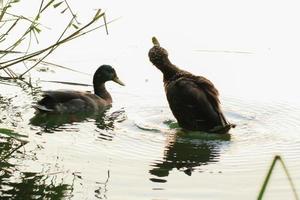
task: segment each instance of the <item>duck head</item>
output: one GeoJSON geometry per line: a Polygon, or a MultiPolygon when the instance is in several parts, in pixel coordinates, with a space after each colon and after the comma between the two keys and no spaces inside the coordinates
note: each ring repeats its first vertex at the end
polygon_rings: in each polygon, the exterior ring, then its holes
{"type": "Polygon", "coordinates": [[[167,50],[161,47],[158,41],[154,36],[152,39],[153,46],[154,45],[149,51],[148,55],[150,60],[158,69],[162,70],[165,66],[170,64],[170,62],[168,58],[168,54],[167,50]]]}
{"type": "Polygon", "coordinates": [[[123,86],[125,86],[125,84],[119,79],[115,70],[112,66],[108,65],[101,65],[96,71],[93,78],[93,83],[94,87],[95,87],[99,86],[103,84],[107,81],[113,81],[123,86]]]}

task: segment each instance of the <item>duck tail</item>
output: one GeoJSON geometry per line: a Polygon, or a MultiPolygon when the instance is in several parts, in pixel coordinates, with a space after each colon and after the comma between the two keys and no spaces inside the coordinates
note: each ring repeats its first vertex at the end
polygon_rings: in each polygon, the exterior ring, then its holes
{"type": "Polygon", "coordinates": [[[33,105],[33,109],[34,107],[37,111],[44,112],[52,112],[55,110],[51,109],[50,109],[43,105],[38,104],[34,104],[36,105],[33,105]]]}
{"type": "Polygon", "coordinates": [[[229,126],[231,128],[235,128],[236,126],[236,124],[231,124],[233,123],[228,122],[223,114],[224,113],[219,113],[219,115],[221,119],[223,126],[225,127],[229,126]]]}

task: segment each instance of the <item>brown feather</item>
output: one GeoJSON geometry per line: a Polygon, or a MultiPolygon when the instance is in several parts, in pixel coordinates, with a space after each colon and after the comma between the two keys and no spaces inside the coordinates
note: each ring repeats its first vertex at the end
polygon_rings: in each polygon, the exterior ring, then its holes
{"type": "Polygon", "coordinates": [[[188,72],[183,70],[172,64],[168,57],[168,52],[160,46],[155,45],[154,47],[149,50],[149,59],[163,74],[163,80],[166,94],[169,105],[172,112],[181,127],[190,130],[197,130],[218,133],[227,133],[232,126],[232,125],[228,123],[221,109],[218,91],[212,82],[203,76],[196,76],[188,72]]]}

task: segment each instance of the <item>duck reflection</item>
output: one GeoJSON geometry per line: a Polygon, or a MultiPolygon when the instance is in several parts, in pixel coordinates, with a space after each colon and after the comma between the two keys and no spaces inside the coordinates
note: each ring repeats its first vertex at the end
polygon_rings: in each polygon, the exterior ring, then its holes
{"type": "Polygon", "coordinates": [[[115,127],[115,123],[119,123],[124,121],[126,118],[125,112],[122,108],[121,110],[118,110],[111,113],[107,112],[103,113],[102,115],[98,115],[96,118],[96,122],[95,123],[98,128],[102,130],[113,130],[115,127]]]}
{"type": "MultiPolygon", "coordinates": [[[[230,134],[221,135],[223,136],[217,135],[215,136],[202,134],[184,133],[180,132],[169,136],[165,148],[164,156],[162,160],[155,163],[149,173],[157,177],[167,177],[172,170],[176,169],[183,172],[191,177],[193,171],[197,168],[202,165],[207,165],[211,163],[218,162],[221,153],[221,149],[229,143],[225,142],[230,140],[230,134]]],[[[165,182],[167,181],[162,179],[156,178],[149,179],[154,182],[165,182]]]]}
{"type": "Polygon", "coordinates": [[[122,109],[117,111],[111,112],[110,110],[106,110],[101,113],[96,114],[92,113],[86,113],[66,114],[44,113],[37,113],[34,117],[30,119],[30,124],[36,126],[43,128],[43,131],[47,132],[51,132],[59,130],[60,127],[67,125],[74,124],[74,123],[95,120],[96,127],[102,130],[113,130],[116,122],[121,122],[125,120],[126,119],[125,115],[125,111],[122,109]]]}
{"type": "Polygon", "coordinates": [[[43,113],[37,113],[35,116],[30,119],[30,124],[32,125],[42,127],[45,132],[49,132],[53,131],[62,126],[68,124],[72,124],[77,122],[81,122],[85,120],[90,117],[94,117],[91,115],[86,114],[88,113],[76,114],[61,114],[43,113]]]}

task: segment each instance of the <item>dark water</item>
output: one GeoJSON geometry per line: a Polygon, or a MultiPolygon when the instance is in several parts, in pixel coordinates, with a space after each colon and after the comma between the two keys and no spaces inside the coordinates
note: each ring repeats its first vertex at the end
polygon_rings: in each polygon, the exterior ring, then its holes
{"type": "MultiPolygon", "coordinates": [[[[92,87],[45,82],[43,81],[67,81],[87,84],[91,84],[91,76],[53,68],[31,72],[37,88],[30,88],[25,84],[2,81],[0,85],[0,128],[5,128],[23,136],[15,135],[12,139],[0,133],[0,195],[2,199],[149,199],[153,200],[178,199],[256,199],[274,155],[279,155],[283,158],[293,179],[297,191],[300,192],[300,96],[296,86],[300,84],[297,71],[299,64],[297,52],[299,41],[297,33],[286,21],[298,23],[291,14],[299,15],[298,11],[294,12],[293,6],[274,4],[274,8],[270,9],[269,5],[258,1],[246,6],[232,1],[216,6],[208,2],[194,2],[184,6],[172,1],[173,8],[167,16],[164,9],[169,5],[167,1],[157,6],[159,2],[145,3],[134,2],[135,7],[125,3],[115,3],[103,1],[103,5],[88,5],[94,8],[103,6],[107,8],[110,17],[123,16],[122,21],[110,26],[110,36],[95,34],[56,50],[50,61],[90,74],[100,65],[104,63],[112,64],[122,80],[126,83],[126,87],[121,87],[113,83],[108,83],[108,87],[113,97],[113,106],[103,114],[92,116],[43,116],[35,117],[32,103],[39,99],[41,90],[56,89],[92,90],[92,87]],[[183,132],[177,125],[169,109],[164,94],[161,75],[148,61],[147,52],[151,45],[150,40],[153,35],[157,36],[163,46],[168,49],[173,62],[194,73],[205,76],[215,83],[221,94],[221,102],[228,120],[238,125],[228,135],[222,136],[183,132]],[[277,15],[282,8],[290,15],[277,15]],[[286,33],[277,29],[280,25],[286,28],[286,33]],[[218,10],[218,16],[215,9],[220,6],[228,9],[218,10]],[[268,10],[268,16],[262,10],[268,10]]],[[[293,199],[292,190],[281,167],[276,165],[265,195],[265,199],[293,199]]],[[[51,39],[48,29],[41,38],[51,39]]],[[[57,25],[57,20],[53,19],[48,26],[57,25]]],[[[85,9],[85,5],[72,5],[77,8],[85,9]]]]}

